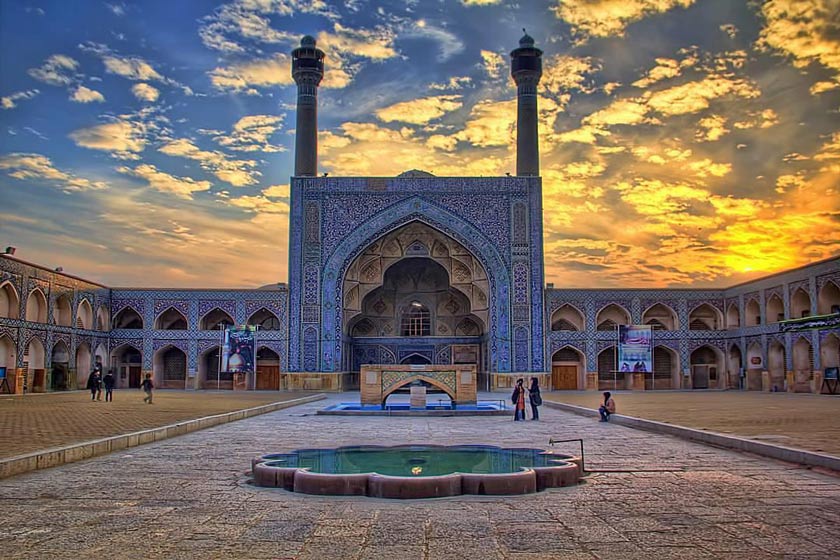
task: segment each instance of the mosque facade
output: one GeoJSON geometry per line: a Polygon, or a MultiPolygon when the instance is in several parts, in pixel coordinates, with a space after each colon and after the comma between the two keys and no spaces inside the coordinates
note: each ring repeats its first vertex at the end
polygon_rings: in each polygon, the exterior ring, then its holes
{"type": "Polygon", "coordinates": [[[511,54],[512,76],[517,86],[517,175],[497,178],[439,177],[415,169],[394,177],[318,177],[317,156],[317,92],[324,73],[324,54],[308,36],[292,54],[292,73],[298,88],[295,169],[291,190],[289,283],[251,290],[171,289],[114,289],[7,255],[0,257],[0,368],[6,367],[6,383],[0,390],[43,392],[83,387],[94,364],[116,370],[118,387],[135,387],[150,373],[158,387],[195,389],[344,390],[359,388],[359,369],[366,364],[474,364],[480,389],[508,388],[517,377],[537,376],[551,389],[653,389],[698,388],[820,392],[825,369],[840,366],[840,257],[724,289],[563,289],[544,284],[542,206],[537,130],[537,88],[541,75],[541,52],[527,34],[511,54]],[[241,379],[219,370],[220,334],[225,325],[257,326],[257,372],[241,379]],[[653,372],[627,375],[616,368],[616,325],[651,325],[653,332],[653,372]],[[792,325],[788,320],[820,316],[828,319],[792,325]]]}

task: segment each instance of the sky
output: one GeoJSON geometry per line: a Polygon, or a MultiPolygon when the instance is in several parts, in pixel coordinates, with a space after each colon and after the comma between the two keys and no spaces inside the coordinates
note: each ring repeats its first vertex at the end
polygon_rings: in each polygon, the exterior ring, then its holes
{"type": "Polygon", "coordinates": [[[558,287],[722,287],[840,255],[840,0],[438,0],[388,2],[278,0],[101,2],[0,0],[0,246],[15,245],[19,258],[116,287],[251,287],[287,281],[289,188],[293,159],[296,88],[290,76],[290,51],[309,33],[326,53],[326,73],[319,92],[319,170],[334,176],[392,176],[415,168],[441,176],[501,176],[515,170],[515,88],[510,77],[510,56],[525,28],[544,52],[539,97],[546,281],[558,287]]]}

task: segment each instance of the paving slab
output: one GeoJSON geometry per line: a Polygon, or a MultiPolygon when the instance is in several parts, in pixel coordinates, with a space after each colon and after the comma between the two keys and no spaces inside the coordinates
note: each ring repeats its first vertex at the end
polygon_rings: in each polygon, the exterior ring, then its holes
{"type": "Polygon", "coordinates": [[[5,559],[66,558],[359,558],[497,558],[501,559],[596,558],[836,558],[840,540],[835,536],[840,513],[840,478],[792,465],[640,431],[546,408],[541,422],[516,422],[503,418],[348,418],[314,415],[317,409],[354,396],[339,396],[47,470],[31,472],[0,481],[0,557],[5,559]],[[249,485],[248,472],[252,456],[310,446],[327,447],[355,444],[484,444],[546,447],[550,437],[584,437],[590,475],[583,484],[524,496],[502,497],[467,496],[413,501],[308,496],[249,485]]]}

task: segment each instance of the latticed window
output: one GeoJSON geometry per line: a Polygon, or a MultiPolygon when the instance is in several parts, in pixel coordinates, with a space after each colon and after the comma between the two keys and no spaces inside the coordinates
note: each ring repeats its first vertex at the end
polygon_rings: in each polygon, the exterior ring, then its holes
{"type": "Polygon", "coordinates": [[[431,334],[430,321],[430,313],[427,307],[418,302],[412,302],[403,314],[401,324],[401,336],[428,336],[431,334]]]}

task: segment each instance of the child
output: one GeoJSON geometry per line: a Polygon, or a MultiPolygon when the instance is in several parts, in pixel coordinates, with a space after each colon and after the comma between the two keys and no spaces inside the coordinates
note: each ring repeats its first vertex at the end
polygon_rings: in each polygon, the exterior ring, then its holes
{"type": "Polygon", "coordinates": [[[144,380],[141,385],[141,389],[145,392],[146,396],[143,400],[149,404],[152,404],[152,392],[154,385],[151,379],[151,374],[147,373],[144,380]]]}
{"type": "Polygon", "coordinates": [[[103,378],[103,382],[105,390],[105,402],[112,402],[113,398],[112,392],[115,385],[115,378],[113,374],[113,370],[109,370],[103,378]]]}

